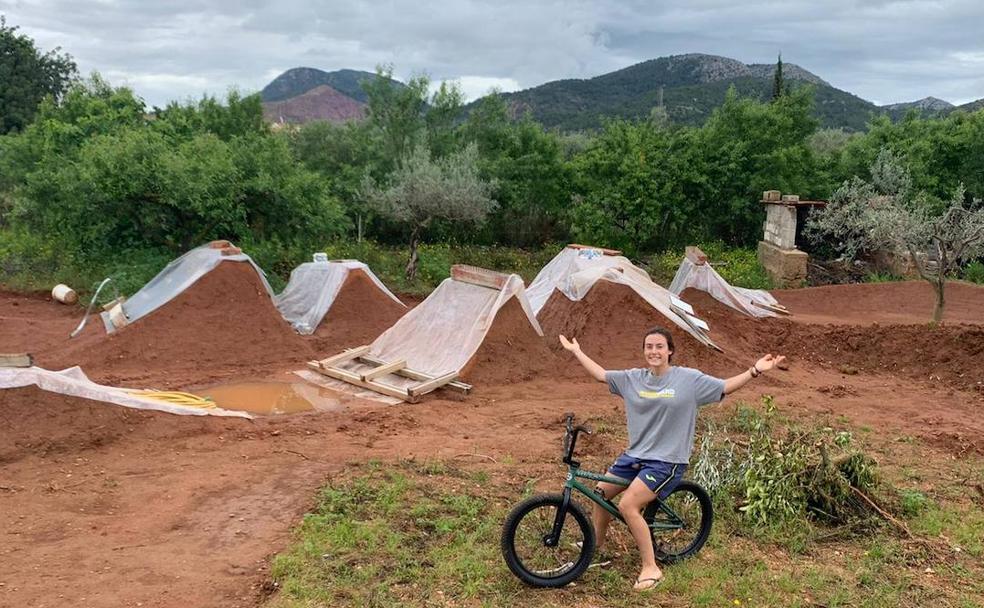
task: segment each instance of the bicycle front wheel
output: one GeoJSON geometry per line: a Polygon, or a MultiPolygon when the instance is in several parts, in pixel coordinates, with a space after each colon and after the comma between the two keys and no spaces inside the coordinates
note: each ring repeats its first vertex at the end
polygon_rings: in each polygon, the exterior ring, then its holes
{"type": "Polygon", "coordinates": [[[595,536],[590,521],[580,506],[571,500],[568,505],[560,535],[556,543],[551,546],[548,542],[558,513],[563,503],[563,496],[558,494],[534,496],[517,505],[505,520],[501,540],[501,547],[504,558],[510,570],[525,583],[539,587],[561,587],[578,578],[588,567],[595,548],[595,536]]]}
{"type": "Polygon", "coordinates": [[[713,515],[711,499],[702,487],[690,481],[682,481],[664,501],[655,500],[647,506],[644,516],[651,529],[656,559],[664,563],[674,563],[695,555],[703,546],[709,537],[713,520],[713,515]]]}

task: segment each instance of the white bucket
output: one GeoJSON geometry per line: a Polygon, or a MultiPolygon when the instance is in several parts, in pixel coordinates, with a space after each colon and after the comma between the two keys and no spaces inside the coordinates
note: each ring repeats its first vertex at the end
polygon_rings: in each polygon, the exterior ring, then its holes
{"type": "Polygon", "coordinates": [[[78,301],[78,297],[75,291],[66,285],[62,284],[57,284],[52,291],[52,298],[64,304],[74,304],[78,301]]]}

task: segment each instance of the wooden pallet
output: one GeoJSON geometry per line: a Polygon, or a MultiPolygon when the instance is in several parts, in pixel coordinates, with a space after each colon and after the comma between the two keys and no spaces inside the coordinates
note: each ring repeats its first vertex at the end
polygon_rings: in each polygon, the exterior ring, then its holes
{"type": "Polygon", "coordinates": [[[462,264],[456,264],[451,267],[450,275],[452,279],[459,281],[493,289],[500,290],[506,285],[510,277],[510,275],[478,267],[462,264]]]}
{"type": "Polygon", "coordinates": [[[365,345],[347,350],[337,355],[325,359],[308,362],[308,367],[317,372],[329,377],[388,396],[414,403],[423,395],[445,386],[468,394],[472,387],[457,380],[457,371],[440,376],[435,376],[408,368],[405,360],[388,362],[369,355],[370,345],[365,345]],[[381,381],[380,378],[387,375],[396,375],[418,382],[418,384],[401,387],[381,381]],[[351,361],[357,361],[373,368],[360,372],[344,369],[339,365],[351,361]]]}
{"type": "Polygon", "coordinates": [[[787,316],[792,316],[792,313],[784,306],[780,304],[776,304],[772,305],[758,302],[753,300],[752,303],[757,306],[776,313],[787,316]]]}

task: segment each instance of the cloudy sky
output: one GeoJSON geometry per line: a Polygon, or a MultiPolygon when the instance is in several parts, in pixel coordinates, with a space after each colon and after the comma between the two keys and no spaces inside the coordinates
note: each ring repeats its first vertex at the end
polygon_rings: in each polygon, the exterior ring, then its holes
{"type": "Polygon", "coordinates": [[[685,1],[473,0],[349,0],[341,3],[292,0],[0,0],[0,12],[44,49],[59,46],[74,57],[83,73],[98,71],[115,85],[129,85],[151,105],[199,97],[204,93],[223,95],[232,86],[246,92],[257,91],[287,68],[305,66],[329,71],[342,68],[373,70],[377,64],[392,64],[398,79],[423,72],[433,80],[457,79],[470,100],[496,86],[509,92],[557,79],[591,77],[660,56],[699,52],[726,56],[748,63],[773,63],[781,50],[784,61],[800,65],[834,85],[881,105],[933,96],[958,104],[984,97],[984,4],[977,0],[856,1],[840,0],[779,1],[693,0],[685,1]]]}

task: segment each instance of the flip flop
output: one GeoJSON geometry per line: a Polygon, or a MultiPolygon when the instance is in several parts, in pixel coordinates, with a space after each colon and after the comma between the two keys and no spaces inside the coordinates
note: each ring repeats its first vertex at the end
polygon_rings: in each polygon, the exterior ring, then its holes
{"type": "Polygon", "coordinates": [[[639,592],[645,592],[654,589],[663,581],[664,577],[662,576],[658,578],[649,577],[638,579],[637,580],[633,588],[635,590],[639,592]],[[642,587],[637,586],[645,582],[652,582],[649,585],[642,587]]]}

